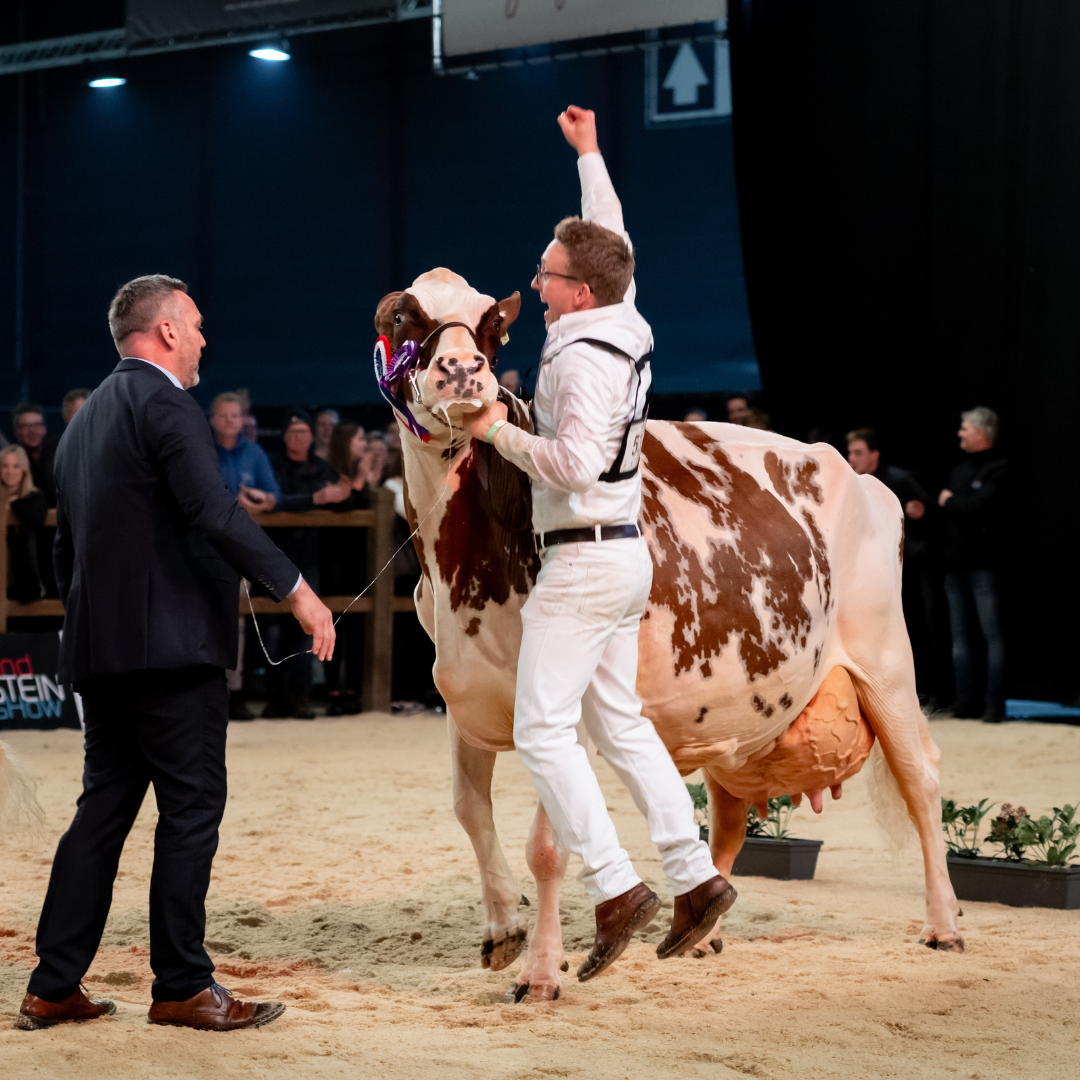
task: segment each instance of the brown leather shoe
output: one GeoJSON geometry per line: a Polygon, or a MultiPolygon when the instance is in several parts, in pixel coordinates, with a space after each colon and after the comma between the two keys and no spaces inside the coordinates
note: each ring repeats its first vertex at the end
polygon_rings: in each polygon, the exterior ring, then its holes
{"type": "Polygon", "coordinates": [[[56,1003],[46,1001],[30,993],[26,993],[16,1020],[16,1027],[23,1030],[38,1030],[69,1021],[82,1021],[115,1014],[116,1005],[111,1000],[91,1000],[80,988],[63,1001],[56,1003]]]}
{"type": "Polygon", "coordinates": [[[687,893],[675,898],[672,923],[668,934],[656,950],[658,958],[665,959],[680,954],[702,938],[712,928],[719,916],[731,907],[737,896],[737,892],[724,877],[718,874],[687,893]]]}
{"type": "Polygon", "coordinates": [[[190,1027],[205,1030],[226,1031],[263,1026],[280,1017],[285,1010],[285,1005],[277,1002],[245,1002],[234,999],[230,991],[215,983],[187,1001],[172,1002],[154,1001],[148,1013],[148,1023],[190,1027]]]}
{"type": "Polygon", "coordinates": [[[579,968],[577,974],[578,980],[584,982],[598,975],[613,963],[624,951],[634,932],[648,924],[660,908],[660,901],[656,894],[640,881],[634,888],[619,896],[604,902],[596,907],[596,934],[594,944],[589,955],[579,968]]]}

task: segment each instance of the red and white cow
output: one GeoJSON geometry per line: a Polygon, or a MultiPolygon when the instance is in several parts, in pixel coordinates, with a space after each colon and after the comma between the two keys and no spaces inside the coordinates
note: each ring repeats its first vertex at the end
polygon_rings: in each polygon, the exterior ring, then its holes
{"type": "MultiPolygon", "coordinates": [[[[834,449],[727,424],[649,422],[642,450],[643,522],[655,565],[650,602],[641,626],[638,690],[648,715],[683,774],[704,769],[710,800],[712,854],[719,872],[727,875],[745,836],[747,807],[776,795],[806,793],[817,811],[825,788],[834,789],[860,769],[876,737],[923,844],[926,890],[925,942],[934,948],[963,949],[940,826],[937,752],[916,697],[912,658],[901,608],[902,513],[895,497],[874,478],[856,475],[834,449]]],[[[540,569],[532,535],[530,481],[489,446],[470,441],[460,418],[499,394],[492,368],[496,350],[519,311],[519,294],[497,303],[443,268],[382,299],[374,322],[396,350],[407,340],[427,343],[399,391],[431,439],[425,443],[402,426],[406,500],[423,574],[415,594],[418,617],[436,645],[435,681],[448,706],[456,811],[476,850],[487,914],[482,950],[483,966],[500,969],[516,958],[526,938],[517,886],[503,856],[492,820],[490,785],[496,752],[512,749],[515,672],[521,636],[520,610],[540,569]]],[[[557,890],[566,864],[541,805],[526,850],[539,892],[538,920],[518,988],[537,998],[556,995],[563,956],[557,890]]],[[[513,423],[529,426],[527,407],[504,393],[513,423]]]]}

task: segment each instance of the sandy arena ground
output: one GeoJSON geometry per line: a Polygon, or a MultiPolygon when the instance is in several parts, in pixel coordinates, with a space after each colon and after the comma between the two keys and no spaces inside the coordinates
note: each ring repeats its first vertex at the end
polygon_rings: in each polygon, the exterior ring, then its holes
{"type": "MultiPolygon", "coordinates": [[[[155,812],[148,799],[125,849],[105,940],[86,983],[118,1001],[117,1017],[30,1034],[11,1028],[32,962],[33,935],[56,840],[67,824],[79,786],[81,751],[78,732],[4,733],[38,778],[49,834],[41,849],[0,848],[0,1072],[5,1078],[242,1077],[514,1078],[788,1077],[1049,1078],[1080,1076],[1080,913],[965,903],[966,955],[939,954],[916,944],[924,900],[917,853],[887,855],[870,820],[868,780],[860,776],[816,819],[807,807],[795,814],[796,833],[826,841],[813,883],[736,878],[741,897],[725,920],[724,951],[704,959],[655,960],[656,931],[635,942],[608,975],[582,986],[568,978],[564,1001],[536,1006],[504,1004],[510,974],[479,969],[479,891],[472,849],[452,813],[444,720],[431,715],[398,720],[368,715],[334,720],[233,724],[229,734],[230,797],[209,897],[208,943],[223,983],[243,995],[262,995],[289,1003],[284,1018],[264,1029],[225,1035],[147,1026],[150,980],[146,903],[155,812]]],[[[1080,729],[1018,723],[996,727],[946,720],[931,726],[944,754],[943,791],[956,799],[1022,802],[1031,812],[1080,798],[1080,729]]],[[[514,755],[500,755],[495,781],[497,822],[508,856],[526,894],[536,900],[522,853],[534,802],[528,779],[514,755]]],[[[620,834],[644,878],[670,900],[642,820],[603,762],[597,766],[620,834]]],[[[591,942],[592,912],[572,865],[563,900],[566,947],[574,970],[591,942]]]]}

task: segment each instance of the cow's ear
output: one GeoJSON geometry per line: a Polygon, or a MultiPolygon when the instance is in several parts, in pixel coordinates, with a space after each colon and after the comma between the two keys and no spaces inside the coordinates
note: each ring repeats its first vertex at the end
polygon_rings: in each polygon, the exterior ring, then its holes
{"type": "Polygon", "coordinates": [[[520,292],[515,292],[512,296],[493,305],[484,313],[477,328],[476,337],[477,343],[489,360],[493,359],[500,345],[507,343],[509,326],[516,320],[520,311],[520,292]]]}
{"type": "Polygon", "coordinates": [[[392,336],[393,328],[393,310],[398,298],[402,295],[401,291],[389,293],[382,298],[377,307],[374,321],[376,329],[380,335],[392,336]]]}

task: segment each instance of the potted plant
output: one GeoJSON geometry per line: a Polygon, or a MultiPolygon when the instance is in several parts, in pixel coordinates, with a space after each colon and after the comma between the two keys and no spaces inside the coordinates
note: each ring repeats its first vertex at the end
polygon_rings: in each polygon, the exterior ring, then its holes
{"type": "Polygon", "coordinates": [[[978,835],[980,826],[993,807],[985,798],[974,806],[958,806],[954,800],[942,799],[942,820],[946,841],[949,872],[957,897],[962,900],[1004,903],[1013,906],[1038,906],[1073,910],[1080,908],[1080,865],[1074,864],[1080,830],[1075,806],[1054,807],[1052,816],[1031,817],[1024,808],[1003,804],[982,842],[1000,850],[995,854],[983,855],[978,835]]]}
{"type": "MultiPolygon", "coordinates": [[[[818,854],[823,841],[790,837],[789,819],[796,807],[790,795],[768,799],[768,816],[762,820],[754,806],[748,810],[747,833],[743,846],[734,862],[732,874],[769,877],[784,880],[809,880],[814,878],[818,854]]],[[[686,784],[694,803],[701,839],[708,841],[707,808],[707,796],[704,784],[686,784]]]]}

